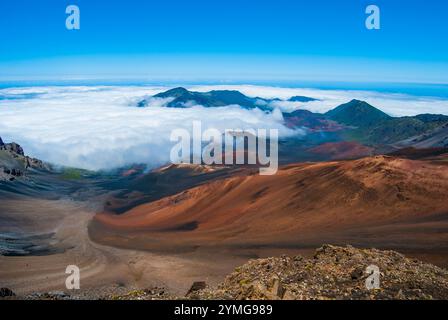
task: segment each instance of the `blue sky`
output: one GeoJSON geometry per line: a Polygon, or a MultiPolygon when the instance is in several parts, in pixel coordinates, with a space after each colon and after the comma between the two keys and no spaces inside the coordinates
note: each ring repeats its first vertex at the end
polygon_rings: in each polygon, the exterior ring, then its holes
{"type": "Polygon", "coordinates": [[[287,0],[206,0],[146,0],[107,1],[103,0],[41,0],[37,1],[15,0],[1,0],[0,7],[0,80],[19,79],[55,79],[106,78],[128,79],[245,81],[256,80],[301,80],[448,83],[448,25],[446,21],[448,14],[448,2],[439,0],[339,0],[287,0]],[[65,28],[65,8],[70,4],[78,5],[81,12],[81,30],[70,31],[65,28]],[[381,30],[367,30],[364,25],[366,17],[365,9],[368,4],[377,4],[381,10],[381,30]]]}

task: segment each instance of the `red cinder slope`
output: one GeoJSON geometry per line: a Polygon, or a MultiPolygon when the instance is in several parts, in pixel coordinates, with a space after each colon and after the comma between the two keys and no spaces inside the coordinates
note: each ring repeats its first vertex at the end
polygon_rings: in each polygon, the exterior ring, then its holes
{"type": "Polygon", "coordinates": [[[377,156],[357,160],[320,163],[310,163],[290,165],[279,170],[278,174],[271,176],[250,175],[233,177],[208,183],[160,200],[138,206],[121,215],[98,213],[90,227],[90,235],[95,241],[114,246],[152,250],[209,247],[301,247],[318,246],[323,243],[350,243],[356,245],[398,248],[448,248],[448,166],[384,156],[377,156]]]}

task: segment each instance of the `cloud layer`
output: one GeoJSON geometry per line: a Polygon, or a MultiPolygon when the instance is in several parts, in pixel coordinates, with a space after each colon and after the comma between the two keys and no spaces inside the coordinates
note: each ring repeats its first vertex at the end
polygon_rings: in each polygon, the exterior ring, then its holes
{"type": "Polygon", "coordinates": [[[277,128],[281,136],[300,134],[300,130],[294,131],[283,126],[280,113],[267,114],[259,110],[245,110],[236,105],[218,108],[207,108],[196,106],[186,109],[165,108],[161,99],[151,99],[149,107],[143,108],[136,108],[137,101],[143,96],[157,93],[167,88],[143,87],[41,87],[36,88],[8,89],[0,90],[0,94],[9,98],[0,101],[0,136],[6,141],[15,141],[21,144],[29,155],[57,164],[90,169],[108,169],[135,163],[146,163],[152,167],[169,162],[170,150],[176,144],[170,141],[171,130],[179,128],[184,128],[191,132],[193,120],[201,120],[204,131],[208,128],[216,128],[222,132],[226,129],[277,128]]]}
{"type": "MultiPolygon", "coordinates": [[[[135,163],[145,163],[153,167],[166,163],[169,159],[170,150],[174,143],[169,141],[172,130],[178,128],[191,129],[193,120],[202,120],[204,130],[208,128],[226,129],[277,128],[281,136],[301,134],[301,130],[293,131],[283,126],[281,112],[267,114],[259,110],[245,110],[236,105],[218,108],[206,108],[199,106],[183,109],[166,108],[164,99],[150,99],[150,105],[145,108],[134,107],[143,96],[150,96],[169,89],[165,87],[119,86],[80,86],[78,87],[47,87],[9,88],[0,90],[0,135],[4,141],[15,141],[21,144],[30,155],[52,163],[89,169],[107,169],[135,163]]],[[[255,97],[288,99],[292,96],[301,95],[312,97],[321,100],[307,103],[280,101],[271,104],[286,112],[302,108],[317,112],[324,112],[353,99],[364,100],[394,116],[411,115],[422,113],[448,113],[448,100],[364,91],[347,91],[266,87],[245,85],[243,86],[190,86],[189,90],[204,91],[220,89],[238,90],[249,96],[255,97]]]]}

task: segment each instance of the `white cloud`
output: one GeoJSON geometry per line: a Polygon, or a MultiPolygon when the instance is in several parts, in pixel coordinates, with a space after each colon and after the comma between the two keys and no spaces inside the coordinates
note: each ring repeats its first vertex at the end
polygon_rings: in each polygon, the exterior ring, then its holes
{"type": "Polygon", "coordinates": [[[121,86],[101,86],[8,88],[0,90],[0,129],[0,135],[4,141],[15,141],[21,144],[30,155],[53,163],[90,169],[112,168],[137,162],[156,166],[166,163],[169,159],[169,153],[173,143],[169,141],[171,130],[177,128],[184,128],[191,130],[193,120],[202,120],[204,130],[212,127],[220,129],[278,128],[281,136],[303,133],[299,130],[295,132],[282,126],[282,116],[280,110],[289,112],[301,108],[317,112],[324,112],[353,99],[364,100],[392,115],[413,115],[423,113],[439,113],[448,114],[448,100],[397,94],[388,94],[366,91],[348,91],[269,87],[246,85],[222,85],[218,86],[188,86],[189,90],[204,91],[223,89],[238,90],[247,95],[254,97],[287,99],[297,95],[309,96],[320,100],[307,103],[282,101],[272,102],[272,106],[278,109],[271,114],[266,114],[258,109],[246,110],[236,106],[230,106],[218,108],[204,108],[199,106],[183,109],[167,108],[162,106],[170,100],[160,99],[149,99],[149,108],[136,108],[137,101],[170,88],[165,87],[121,86]]]}
{"type": "Polygon", "coordinates": [[[136,104],[143,96],[156,94],[167,89],[158,87],[40,87],[38,88],[6,89],[0,90],[0,95],[19,95],[38,93],[40,95],[24,98],[0,101],[0,135],[4,141],[16,141],[23,146],[27,154],[53,163],[89,169],[106,169],[134,163],[146,163],[153,167],[169,161],[170,150],[174,143],[169,140],[172,129],[181,128],[191,130],[193,120],[202,120],[203,130],[214,127],[222,132],[226,129],[277,128],[281,136],[300,134],[300,130],[294,131],[283,126],[280,113],[267,114],[259,110],[245,110],[236,105],[218,108],[206,108],[199,106],[183,109],[168,108],[160,106],[168,100],[150,99],[148,108],[137,108],[136,104]]]}

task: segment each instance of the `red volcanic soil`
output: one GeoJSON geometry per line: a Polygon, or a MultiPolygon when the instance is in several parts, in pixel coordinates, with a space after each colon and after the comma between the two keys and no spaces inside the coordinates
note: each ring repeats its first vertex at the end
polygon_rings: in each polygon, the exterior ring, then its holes
{"type": "Polygon", "coordinates": [[[373,155],[374,149],[363,145],[356,142],[350,142],[345,141],[341,142],[331,142],[322,144],[309,150],[311,152],[315,154],[320,155],[328,159],[336,160],[347,159],[355,159],[373,155]]]}
{"type": "Polygon", "coordinates": [[[424,252],[430,254],[432,250],[448,252],[448,166],[384,156],[378,156],[357,160],[319,163],[308,163],[285,166],[274,176],[246,175],[217,180],[156,201],[137,206],[121,215],[98,213],[90,225],[90,237],[99,243],[126,248],[169,251],[201,249],[282,248],[304,248],[317,247],[324,243],[343,244],[424,252]]]}

